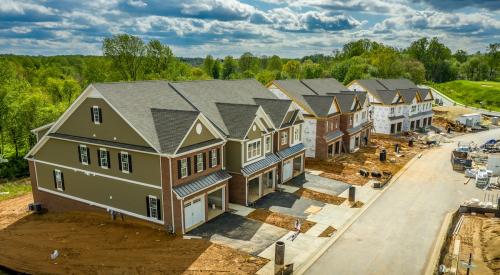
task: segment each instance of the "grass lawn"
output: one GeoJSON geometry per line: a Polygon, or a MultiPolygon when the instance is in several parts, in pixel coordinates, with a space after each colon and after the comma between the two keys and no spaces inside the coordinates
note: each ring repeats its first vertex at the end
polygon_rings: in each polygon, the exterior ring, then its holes
{"type": "Polygon", "coordinates": [[[24,179],[22,179],[10,182],[2,183],[0,183],[0,201],[16,197],[22,195],[26,193],[31,192],[31,185],[29,177],[24,179]]]}
{"type": "Polygon", "coordinates": [[[449,82],[430,85],[447,96],[464,105],[477,107],[495,111],[500,111],[500,82],[484,81],[477,81],[458,80],[449,82]],[[485,103],[482,106],[480,102],[485,103]]]}

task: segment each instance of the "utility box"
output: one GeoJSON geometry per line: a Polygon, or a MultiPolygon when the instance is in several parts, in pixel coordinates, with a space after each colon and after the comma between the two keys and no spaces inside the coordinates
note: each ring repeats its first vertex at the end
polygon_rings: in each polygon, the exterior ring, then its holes
{"type": "Polygon", "coordinates": [[[492,176],[500,176],[500,153],[490,153],[488,157],[487,170],[489,170],[492,172],[492,176]]]}
{"type": "Polygon", "coordinates": [[[465,114],[458,117],[457,120],[459,123],[468,127],[478,126],[480,123],[481,118],[481,114],[477,113],[473,113],[471,114],[465,114]]]}

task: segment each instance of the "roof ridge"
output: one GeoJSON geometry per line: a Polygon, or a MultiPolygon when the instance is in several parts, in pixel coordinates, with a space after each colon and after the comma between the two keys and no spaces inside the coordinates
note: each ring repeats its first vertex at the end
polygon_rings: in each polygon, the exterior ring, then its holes
{"type": "Polygon", "coordinates": [[[299,79],[300,84],[301,83],[314,93],[317,95],[320,95],[308,85],[301,79],[299,79]]]}
{"type": "Polygon", "coordinates": [[[169,83],[169,81],[167,80],[159,79],[157,80],[141,80],[131,81],[133,80],[127,81],[120,81],[102,82],[91,82],[90,85],[99,84],[125,84],[136,83],[161,82],[165,82],[169,83]]]}
{"type": "Polygon", "coordinates": [[[196,110],[180,110],[176,109],[162,108],[150,108],[150,110],[166,111],[177,112],[195,113],[200,114],[198,113],[202,113],[200,111],[196,110]]]}
{"type": "Polygon", "coordinates": [[[229,105],[245,106],[247,106],[258,107],[256,108],[260,107],[260,105],[254,104],[249,104],[237,103],[233,103],[219,102],[215,102],[216,105],[220,104],[229,105]]]}
{"type": "Polygon", "coordinates": [[[377,81],[380,85],[388,90],[390,89],[385,85],[378,79],[375,79],[375,81],[377,81]]]}

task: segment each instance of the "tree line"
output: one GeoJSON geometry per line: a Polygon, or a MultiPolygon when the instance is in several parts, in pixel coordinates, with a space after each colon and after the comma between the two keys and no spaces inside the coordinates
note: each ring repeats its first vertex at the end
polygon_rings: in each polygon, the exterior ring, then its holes
{"type": "MultiPolygon", "coordinates": [[[[229,56],[219,58],[207,55],[201,64],[190,64],[188,60],[176,57],[169,46],[157,40],[146,41],[131,35],[123,34],[103,39],[102,48],[102,56],[73,55],[69,56],[36,56],[0,55],[0,157],[11,159],[20,159],[36,141],[30,130],[55,120],[76,98],[87,85],[94,82],[127,81],[163,79],[175,81],[181,80],[254,78],[264,84],[276,79],[333,77],[346,84],[355,79],[376,77],[383,78],[407,78],[417,83],[431,82],[444,82],[457,79],[480,80],[498,80],[499,74],[500,55],[499,51],[500,43],[491,44],[484,53],[468,53],[462,50],[453,52],[436,38],[429,39],[423,38],[413,42],[407,48],[401,49],[365,39],[351,42],[344,45],[342,49],[332,51],[330,55],[318,54],[295,59],[285,58],[277,56],[257,56],[249,52],[244,53],[238,57],[229,56]]],[[[17,173],[4,171],[6,164],[0,164],[0,178],[17,173]]]]}

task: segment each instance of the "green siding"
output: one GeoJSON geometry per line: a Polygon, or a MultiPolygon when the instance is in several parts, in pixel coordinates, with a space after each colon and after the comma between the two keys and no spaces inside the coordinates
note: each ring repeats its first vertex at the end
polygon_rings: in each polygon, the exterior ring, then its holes
{"type": "Polygon", "coordinates": [[[251,140],[259,138],[262,136],[262,131],[256,123],[254,123],[250,128],[250,129],[247,135],[247,139],[251,140]],[[256,130],[254,131],[253,132],[253,128],[255,125],[256,130]]]}
{"type": "Polygon", "coordinates": [[[225,151],[226,153],[224,159],[226,168],[228,171],[235,172],[239,173],[241,169],[241,154],[242,152],[241,147],[241,143],[236,141],[228,141],[225,146],[225,151]]]}
{"type": "Polygon", "coordinates": [[[35,159],[89,171],[141,182],[154,185],[161,186],[160,161],[160,157],[156,155],[116,149],[100,146],[88,145],[88,144],[56,139],[51,137],[40,149],[35,155],[35,159]],[[132,159],[132,173],[127,174],[120,171],[118,163],[118,153],[122,151],[128,152],[132,159]],[[100,147],[110,151],[110,160],[111,168],[107,169],[102,168],[98,166],[97,151],[100,147]],[[79,162],[78,147],[80,144],[85,145],[90,149],[90,165],[85,165],[79,162]]]}
{"type": "Polygon", "coordinates": [[[144,146],[150,146],[147,142],[118,115],[103,99],[95,98],[86,98],[60,127],[56,132],[58,133],[77,136],[117,142],[144,146]],[[91,119],[91,115],[90,110],[92,106],[99,106],[102,110],[102,124],[94,124],[91,119]]]}
{"type": "Polygon", "coordinates": [[[198,120],[197,120],[194,125],[194,126],[191,130],[191,131],[187,136],[180,148],[192,145],[211,140],[216,138],[208,129],[205,125],[198,120]],[[199,122],[202,126],[202,130],[200,134],[196,134],[196,126],[199,122]]]}
{"type": "Polygon", "coordinates": [[[147,216],[146,200],[146,196],[152,195],[162,200],[161,189],[153,188],[98,176],[86,175],[81,172],[76,172],[70,169],[66,169],[41,163],[36,163],[38,186],[57,192],[113,207],[132,212],[140,215],[147,216]],[[53,176],[53,169],[57,169],[63,172],[65,191],[58,191],[55,187],[53,176]]]}

